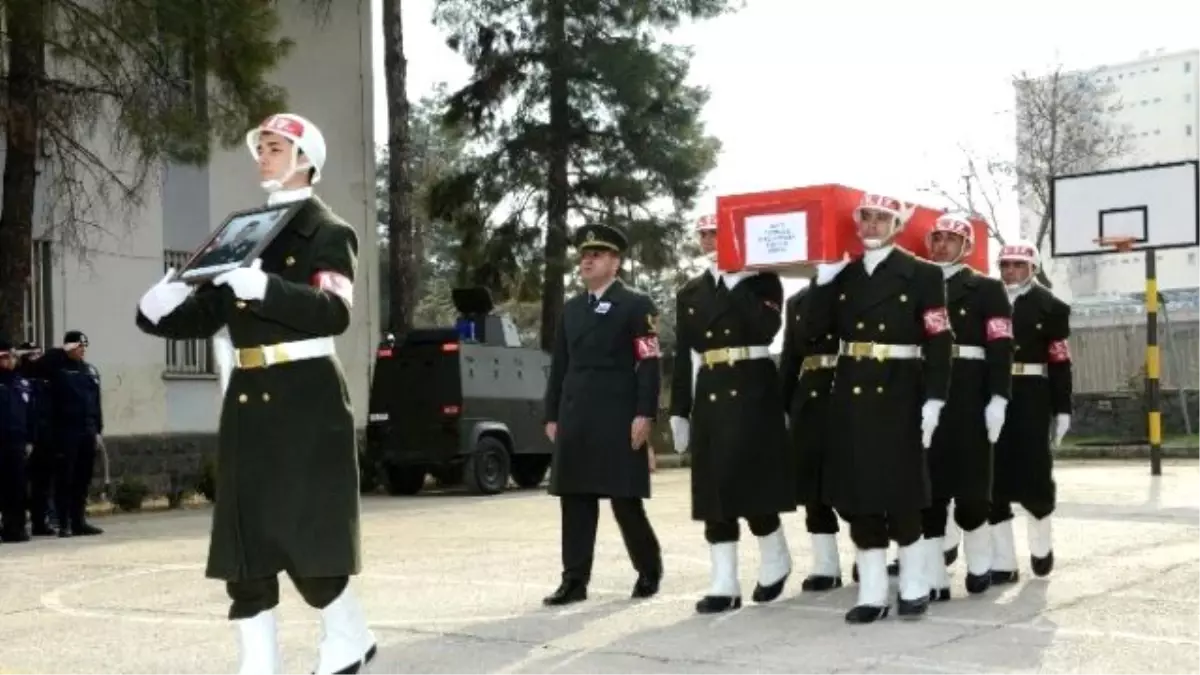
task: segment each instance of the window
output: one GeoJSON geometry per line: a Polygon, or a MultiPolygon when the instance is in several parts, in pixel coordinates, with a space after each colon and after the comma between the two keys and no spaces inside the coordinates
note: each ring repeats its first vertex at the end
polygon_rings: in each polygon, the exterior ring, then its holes
{"type": "MultiPolygon", "coordinates": [[[[166,372],[173,375],[213,375],[215,371],[212,355],[212,339],[194,339],[190,340],[166,340],[166,372]]],[[[171,267],[178,269],[184,265],[191,254],[186,251],[164,251],[164,272],[171,267]]]]}
{"type": "Polygon", "coordinates": [[[24,298],[23,340],[35,342],[44,349],[55,343],[52,320],[53,316],[53,306],[52,287],[53,271],[52,250],[50,241],[35,240],[32,244],[29,282],[26,287],[24,298]]]}
{"type": "Polygon", "coordinates": [[[1190,61],[1186,61],[1183,65],[1184,65],[1184,73],[1190,73],[1191,71],[1191,63],[1190,61]]]}
{"type": "Polygon", "coordinates": [[[1190,125],[1186,125],[1185,131],[1185,135],[1189,136],[1189,137],[1193,135],[1193,129],[1192,125],[1188,124],[1190,125]]]}

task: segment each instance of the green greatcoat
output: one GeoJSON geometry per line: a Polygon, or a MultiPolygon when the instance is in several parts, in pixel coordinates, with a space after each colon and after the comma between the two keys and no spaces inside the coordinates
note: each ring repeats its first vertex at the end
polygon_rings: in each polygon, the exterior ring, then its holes
{"type": "MultiPolygon", "coordinates": [[[[354,575],[360,572],[359,477],[353,416],[342,366],[335,356],[280,363],[263,368],[234,369],[224,396],[219,425],[217,490],[206,576],[233,582],[272,577],[283,571],[302,578],[354,575]]],[[[350,302],[311,283],[317,272],[330,271],[354,280],[358,245],[357,233],[313,196],[262,254],[262,270],[270,276],[263,301],[240,301],[228,286],[201,285],[180,307],[153,326],[139,310],[136,325],[146,333],[174,340],[208,338],[226,326],[234,347],[238,349],[342,334],[350,323],[350,302]]]]}

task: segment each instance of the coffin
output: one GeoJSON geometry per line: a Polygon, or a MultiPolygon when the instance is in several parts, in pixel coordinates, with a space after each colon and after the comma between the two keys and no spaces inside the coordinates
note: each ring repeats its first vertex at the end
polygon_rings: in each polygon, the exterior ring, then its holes
{"type": "MultiPolygon", "coordinates": [[[[746,270],[770,270],[786,277],[811,277],[817,263],[841,260],[846,253],[856,257],[863,252],[852,213],[863,197],[864,191],[836,184],[827,184],[800,188],[723,196],[717,197],[718,267],[727,272],[746,270]]],[[[896,240],[897,245],[921,257],[926,257],[925,237],[944,210],[919,206],[896,240]]],[[[965,263],[983,274],[989,273],[988,230],[983,220],[972,220],[975,230],[975,247],[965,263]]]]}

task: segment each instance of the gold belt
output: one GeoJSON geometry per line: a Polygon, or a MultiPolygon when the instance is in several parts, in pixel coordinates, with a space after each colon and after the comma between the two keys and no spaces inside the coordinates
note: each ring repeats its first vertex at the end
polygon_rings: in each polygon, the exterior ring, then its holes
{"type": "Polygon", "coordinates": [[[289,354],[281,345],[269,345],[236,349],[236,366],[243,369],[252,369],[265,367],[269,364],[279,364],[291,361],[289,354]]]}
{"type": "Polygon", "coordinates": [[[1026,363],[1014,362],[1012,368],[1012,375],[1017,376],[1047,376],[1047,369],[1045,364],[1035,363],[1026,363]]]}
{"type": "Polygon", "coordinates": [[[802,363],[802,371],[809,371],[836,367],[838,358],[836,354],[819,354],[817,355],[811,355],[805,358],[802,363]]]}
{"type": "Polygon", "coordinates": [[[857,342],[843,342],[840,346],[839,355],[860,358],[868,358],[881,360],[892,359],[920,359],[922,355],[920,346],[914,345],[899,345],[857,342]]]}
{"type": "Polygon", "coordinates": [[[732,365],[740,361],[766,357],[756,355],[750,347],[730,347],[705,351],[701,356],[702,362],[711,368],[717,365],[732,365]]]}

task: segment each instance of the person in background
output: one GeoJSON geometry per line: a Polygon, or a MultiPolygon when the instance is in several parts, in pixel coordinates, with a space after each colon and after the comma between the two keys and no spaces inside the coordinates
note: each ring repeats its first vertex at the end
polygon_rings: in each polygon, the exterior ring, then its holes
{"type": "Polygon", "coordinates": [[[103,421],[99,371],[85,359],[90,340],[82,331],[70,330],[65,333],[62,347],[48,351],[42,358],[41,366],[49,381],[51,406],[52,442],[55,454],[55,476],[54,487],[59,537],[100,535],[104,531],[87,522],[86,509],[98,447],[102,441],[103,421]]]}
{"type": "Polygon", "coordinates": [[[56,472],[56,460],[52,432],[53,428],[52,401],[50,382],[42,364],[42,350],[35,342],[24,342],[17,349],[19,360],[18,370],[32,385],[36,433],[32,451],[27,464],[27,475],[29,486],[29,500],[30,528],[32,536],[52,536],[56,532],[50,525],[51,519],[56,517],[52,495],[52,489],[56,472]]]}
{"type": "Polygon", "coordinates": [[[18,373],[16,353],[11,342],[6,338],[0,337],[0,541],[7,543],[27,542],[30,537],[26,530],[26,462],[35,440],[36,428],[32,387],[28,381],[18,373]]]}

